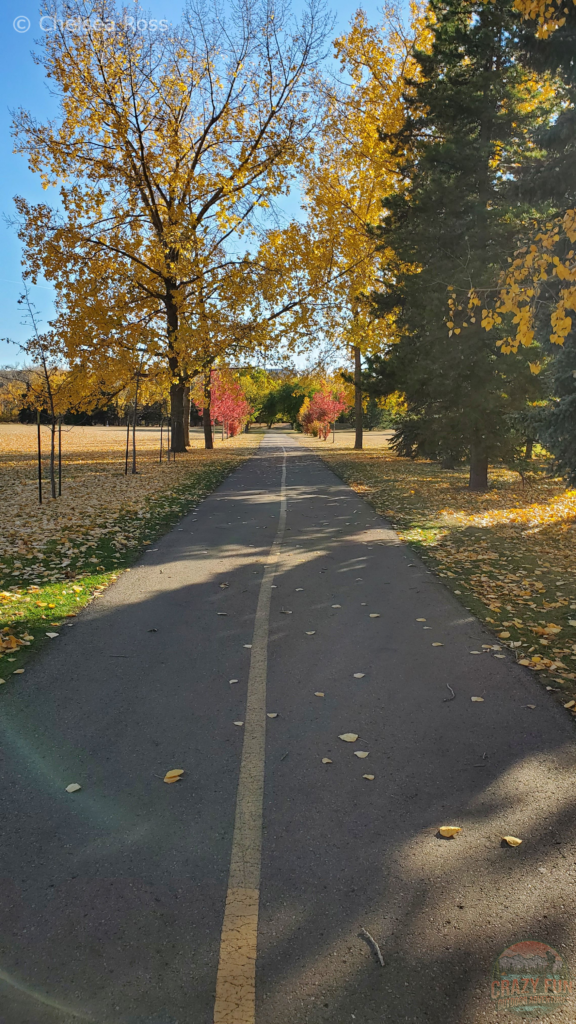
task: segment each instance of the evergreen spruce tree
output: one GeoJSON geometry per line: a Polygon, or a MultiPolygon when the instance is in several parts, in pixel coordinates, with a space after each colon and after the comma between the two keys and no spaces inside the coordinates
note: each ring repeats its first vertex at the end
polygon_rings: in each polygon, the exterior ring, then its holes
{"type": "MultiPolygon", "coordinates": [[[[523,201],[531,204],[542,213],[540,223],[562,217],[576,205],[576,8],[572,5],[562,10],[562,24],[546,38],[538,38],[531,23],[524,24],[522,42],[528,64],[537,74],[554,76],[559,113],[550,124],[543,125],[535,135],[537,157],[524,163],[518,178],[518,189],[523,201]]],[[[562,346],[550,343],[550,309],[557,299],[560,285],[558,278],[549,277],[540,297],[540,313],[536,321],[536,334],[547,359],[544,379],[548,392],[553,396],[545,407],[534,409],[532,417],[532,432],[556,458],[558,470],[565,475],[569,486],[576,487],[576,316],[572,316],[573,328],[566,337],[562,346]]],[[[574,245],[561,232],[554,253],[564,262],[574,245]]]]}
{"type": "Polygon", "coordinates": [[[566,476],[568,486],[576,488],[576,338],[573,331],[566,339],[561,349],[554,354],[547,371],[550,378],[550,390],[554,396],[544,408],[535,409],[532,419],[534,432],[543,445],[556,457],[557,468],[560,473],[566,476]]]}
{"type": "Polygon", "coordinates": [[[497,323],[490,333],[481,326],[482,295],[496,286],[503,268],[514,252],[514,239],[523,210],[515,187],[516,170],[530,130],[546,119],[547,111],[539,103],[533,76],[519,61],[517,18],[507,0],[431,0],[433,40],[430,52],[416,52],[423,78],[411,86],[411,115],[394,142],[405,151],[405,190],[384,200],[386,215],[378,231],[382,246],[396,252],[396,264],[375,300],[377,316],[398,309],[400,340],[380,368],[382,393],[399,389],[406,394],[408,412],[396,433],[396,446],[402,454],[433,456],[447,461],[469,458],[471,489],[486,488],[489,461],[509,458],[521,439],[514,427],[516,415],[538,392],[538,379],[532,376],[525,355],[502,355],[497,344],[507,325],[497,323]],[[474,289],[481,305],[469,310],[469,290],[474,289]]]}
{"type": "Polygon", "coordinates": [[[386,423],[387,419],[386,413],[381,407],[375,395],[369,395],[363,414],[363,426],[370,431],[383,427],[386,423]]]}

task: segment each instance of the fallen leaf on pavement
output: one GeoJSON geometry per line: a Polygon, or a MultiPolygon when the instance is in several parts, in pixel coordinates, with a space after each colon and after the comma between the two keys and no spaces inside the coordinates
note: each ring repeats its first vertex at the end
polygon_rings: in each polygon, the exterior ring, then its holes
{"type": "Polygon", "coordinates": [[[364,678],[365,674],[366,673],[354,673],[354,678],[361,679],[359,678],[364,678]]]}
{"type": "Polygon", "coordinates": [[[436,647],[443,646],[443,643],[439,642],[434,642],[433,641],[432,646],[436,647]]]}
{"type": "Polygon", "coordinates": [[[564,708],[568,709],[576,705],[576,701],[574,700],[572,700],[564,704],[564,708]]]}
{"type": "Polygon", "coordinates": [[[231,684],[237,683],[240,681],[237,679],[230,679],[229,682],[231,684]]]}
{"type": "Polygon", "coordinates": [[[59,636],[59,634],[54,632],[47,632],[45,635],[50,638],[54,638],[59,636]]]}
{"type": "Polygon", "coordinates": [[[499,638],[504,639],[506,639],[510,637],[510,633],[507,631],[505,631],[498,634],[499,638]]]}
{"type": "Polygon", "coordinates": [[[278,717],[278,713],[267,713],[267,717],[270,718],[274,718],[278,717]]]}
{"type": "Polygon", "coordinates": [[[341,608],[341,605],[339,604],[333,604],[331,607],[336,609],[341,608]]]}
{"type": "Polygon", "coordinates": [[[316,693],[315,691],[315,696],[322,697],[326,696],[325,695],[324,692],[317,691],[316,693]]]}
{"type": "Polygon", "coordinates": [[[370,774],[364,774],[362,777],[365,779],[370,780],[370,781],[374,780],[375,776],[370,774]]]}
{"type": "Polygon", "coordinates": [[[514,847],[521,845],[522,841],[521,839],[511,836],[501,836],[502,840],[506,842],[509,846],[514,847]]]}
{"type": "Polygon", "coordinates": [[[424,618],[417,618],[416,621],[421,622],[425,622],[428,620],[424,618]]]}
{"type": "Polygon", "coordinates": [[[296,588],[295,592],[303,592],[303,589],[305,588],[296,588]]]}
{"type": "Polygon", "coordinates": [[[358,734],[349,733],[345,733],[338,736],[340,739],[346,742],[355,742],[358,738],[358,734]]]}
{"type": "Polygon", "coordinates": [[[236,726],[243,726],[244,722],[242,721],[235,721],[233,724],[236,726]]]}
{"type": "Polygon", "coordinates": [[[536,707],[536,705],[525,705],[521,707],[533,709],[537,708],[536,707]]]}
{"type": "Polygon", "coordinates": [[[71,793],[79,791],[82,787],[80,785],[76,783],[72,783],[66,787],[66,792],[71,793]]]}
{"type": "Polygon", "coordinates": [[[462,831],[461,827],[453,826],[443,826],[438,829],[439,834],[447,838],[454,836],[462,831]]]}
{"type": "Polygon", "coordinates": [[[484,700],[484,698],[473,696],[472,698],[471,696],[471,701],[476,702],[483,702],[484,700]]]}
{"type": "Polygon", "coordinates": [[[327,758],[322,758],[322,763],[325,764],[329,764],[333,763],[331,759],[327,758]]]}
{"type": "Polygon", "coordinates": [[[246,644],[245,643],[244,648],[250,649],[252,648],[252,644],[246,644]]]}
{"type": "Polygon", "coordinates": [[[221,616],[225,616],[228,614],[224,612],[217,612],[217,615],[221,616]]]}
{"type": "Polygon", "coordinates": [[[315,635],[315,631],[306,631],[306,635],[310,635],[308,636],[315,635]]]}
{"type": "Polygon", "coordinates": [[[357,757],[362,759],[367,757],[370,753],[367,751],[355,751],[354,753],[357,757]]]}
{"type": "Polygon", "coordinates": [[[184,769],[174,769],[167,772],[163,780],[166,783],[172,783],[178,781],[184,773],[184,769]]]}
{"type": "Polygon", "coordinates": [[[372,618],[380,617],[380,613],[371,613],[370,612],[369,617],[372,618]]]}
{"type": "Polygon", "coordinates": [[[13,674],[23,674],[25,670],[23,669],[16,669],[18,670],[14,670],[13,674]]]}

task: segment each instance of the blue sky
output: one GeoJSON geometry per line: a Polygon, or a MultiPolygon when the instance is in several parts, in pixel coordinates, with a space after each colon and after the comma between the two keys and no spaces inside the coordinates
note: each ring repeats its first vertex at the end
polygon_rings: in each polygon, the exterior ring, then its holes
{"type": "MultiPolygon", "coordinates": [[[[31,54],[36,40],[40,37],[38,4],[27,0],[3,0],[2,7],[0,41],[0,192],[0,239],[0,365],[16,365],[22,360],[18,348],[2,339],[24,342],[29,330],[21,324],[22,316],[18,301],[22,288],[19,242],[13,227],[6,226],[5,219],[14,215],[13,196],[20,194],[30,201],[50,201],[50,193],[42,190],[38,177],[28,170],[26,159],[13,153],[13,141],[10,133],[11,111],[20,107],[28,109],[39,119],[43,120],[56,114],[56,105],[47,88],[42,70],[34,64],[31,54]],[[28,31],[16,31],[15,24],[25,25],[27,18],[31,25],[28,31]]],[[[358,6],[363,6],[372,22],[381,21],[381,8],[374,1],[361,3],[357,0],[338,0],[335,34],[341,34],[358,6]]],[[[174,23],[178,22],[182,6],[181,0],[151,0],[146,6],[151,16],[174,23]]],[[[41,282],[31,288],[31,296],[44,324],[49,320],[52,310],[52,293],[49,284],[41,282]]]]}

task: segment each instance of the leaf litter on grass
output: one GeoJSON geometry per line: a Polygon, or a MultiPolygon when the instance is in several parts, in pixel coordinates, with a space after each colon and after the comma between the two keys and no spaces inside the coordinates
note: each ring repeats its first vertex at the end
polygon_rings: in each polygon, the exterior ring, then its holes
{"type": "MultiPolygon", "coordinates": [[[[51,500],[48,480],[44,482],[44,503],[38,504],[36,471],[36,427],[0,423],[0,520],[10,524],[0,537],[0,659],[13,650],[19,666],[24,663],[32,648],[45,640],[46,626],[54,619],[73,619],[78,611],[116,579],[152,541],[193,508],[256,448],[258,436],[241,435],[205,453],[198,436],[192,439],[192,450],[168,462],[158,462],[158,432],[138,431],[138,474],[124,474],[125,429],[89,427],[66,429],[63,434],[63,496],[51,500]]],[[[9,674],[20,674],[17,667],[9,674]]]]}

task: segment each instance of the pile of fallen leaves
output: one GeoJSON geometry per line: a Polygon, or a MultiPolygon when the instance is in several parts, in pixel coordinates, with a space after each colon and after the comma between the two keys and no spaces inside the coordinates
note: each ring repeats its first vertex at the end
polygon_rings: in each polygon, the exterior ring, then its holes
{"type": "Polygon", "coordinates": [[[518,474],[501,467],[491,470],[490,488],[486,493],[468,491],[466,467],[448,472],[432,462],[399,458],[387,447],[385,438],[370,438],[371,448],[358,452],[350,450],[354,438],[337,434],[335,445],[306,438],[298,438],[318,453],[337,473],[391,522],[401,538],[417,548],[425,560],[464,603],[496,632],[500,642],[514,651],[519,662],[564,690],[576,690],[576,491],[566,491],[564,480],[536,472],[524,486],[518,474]]]}
{"type": "MultiPolygon", "coordinates": [[[[0,537],[0,627],[11,626],[0,635],[1,676],[6,677],[7,661],[17,663],[9,672],[19,672],[25,648],[40,636],[49,636],[42,621],[70,618],[133,561],[137,553],[218,485],[224,477],[253,452],[260,441],[258,435],[244,434],[224,442],[217,440],[213,452],[205,452],[201,436],[193,437],[191,450],[170,461],[159,461],[159,430],[145,429],[137,431],[138,474],[124,473],[126,428],[74,427],[63,432],[62,497],[52,500],[44,464],[44,502],[38,503],[35,426],[0,424],[0,519],[5,526],[0,537]]],[[[62,625],[61,621],[47,622],[52,628],[62,625]]],[[[43,444],[47,446],[48,430],[43,431],[43,444]]]]}

